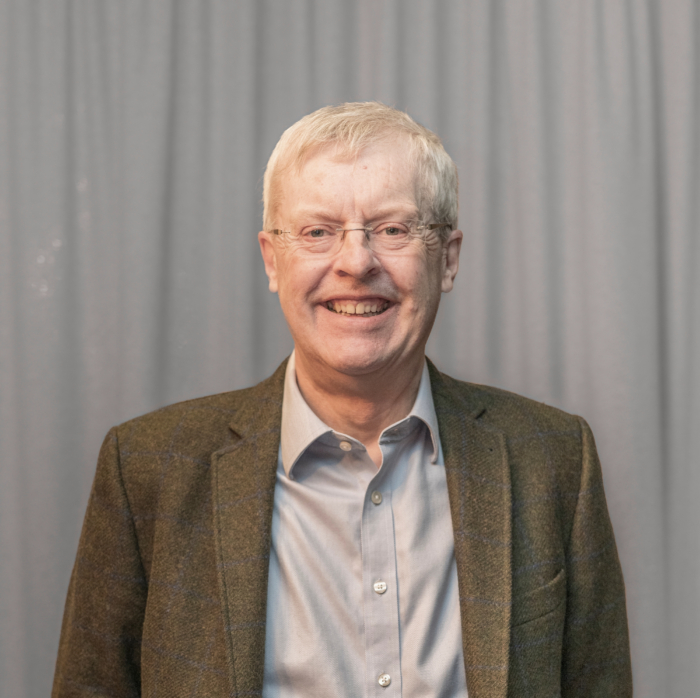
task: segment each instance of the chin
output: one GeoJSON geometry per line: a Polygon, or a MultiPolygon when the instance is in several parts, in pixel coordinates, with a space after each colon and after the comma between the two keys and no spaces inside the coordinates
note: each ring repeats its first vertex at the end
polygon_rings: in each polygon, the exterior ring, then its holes
{"type": "Polygon", "coordinates": [[[335,351],[332,350],[324,352],[321,358],[324,363],[334,370],[349,375],[365,375],[377,371],[387,364],[389,359],[386,354],[368,350],[358,350],[350,345],[353,343],[349,343],[335,351]]]}

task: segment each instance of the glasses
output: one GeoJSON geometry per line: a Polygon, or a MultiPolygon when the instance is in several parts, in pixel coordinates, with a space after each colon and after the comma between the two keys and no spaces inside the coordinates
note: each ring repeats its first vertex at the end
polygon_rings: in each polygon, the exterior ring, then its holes
{"type": "Polygon", "coordinates": [[[406,249],[414,242],[419,241],[426,242],[431,235],[437,236],[436,230],[450,225],[446,223],[440,223],[421,225],[390,222],[381,224],[375,227],[365,227],[345,229],[331,225],[313,225],[305,226],[298,233],[276,229],[268,231],[278,236],[284,236],[302,252],[310,254],[333,255],[341,249],[346,233],[355,230],[360,230],[364,231],[368,246],[373,252],[384,254],[398,253],[406,249]]]}

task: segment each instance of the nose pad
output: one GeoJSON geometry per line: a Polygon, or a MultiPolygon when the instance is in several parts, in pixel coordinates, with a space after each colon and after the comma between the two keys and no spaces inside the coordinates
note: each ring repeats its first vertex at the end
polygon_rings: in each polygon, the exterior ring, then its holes
{"type": "Polygon", "coordinates": [[[363,228],[343,230],[342,245],[338,253],[337,264],[339,270],[354,276],[364,276],[377,266],[377,259],[369,243],[369,232],[363,228]],[[348,235],[355,232],[363,232],[363,237],[348,235]]]}
{"type": "Polygon", "coordinates": [[[344,231],[344,236],[342,242],[340,251],[341,255],[344,253],[352,253],[360,249],[365,250],[368,254],[373,254],[370,244],[368,232],[362,229],[352,229],[350,230],[344,231]],[[362,236],[358,235],[357,236],[349,234],[354,232],[362,233],[362,236]]]}
{"type": "Polygon", "coordinates": [[[341,241],[344,244],[348,236],[348,233],[358,231],[362,231],[364,234],[364,239],[367,247],[369,248],[370,235],[371,229],[363,228],[357,228],[355,229],[344,229],[341,241]]]}

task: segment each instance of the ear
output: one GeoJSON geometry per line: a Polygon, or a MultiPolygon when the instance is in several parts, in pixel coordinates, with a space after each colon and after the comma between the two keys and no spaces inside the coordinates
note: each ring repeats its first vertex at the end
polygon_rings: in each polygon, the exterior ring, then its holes
{"type": "Polygon", "coordinates": [[[442,284],[441,288],[443,293],[447,293],[452,290],[459,266],[459,257],[463,236],[462,230],[452,230],[443,247],[442,270],[442,284]]]}
{"type": "Polygon", "coordinates": [[[258,235],[258,239],[265,268],[269,281],[269,290],[274,293],[278,291],[277,270],[277,262],[274,245],[271,234],[265,231],[261,231],[258,235]]]}

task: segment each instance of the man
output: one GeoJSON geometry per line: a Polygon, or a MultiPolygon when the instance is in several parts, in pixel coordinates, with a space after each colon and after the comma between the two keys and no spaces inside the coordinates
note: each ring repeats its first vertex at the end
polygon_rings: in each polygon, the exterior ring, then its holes
{"type": "Polygon", "coordinates": [[[296,348],[272,377],[255,387],[170,406],[112,429],[102,449],[69,591],[53,696],[374,696],[502,698],[509,696],[631,696],[631,681],[624,589],[592,434],[582,419],[500,390],[467,384],[442,375],[423,355],[442,292],[450,292],[457,271],[462,234],[457,228],[457,170],[435,135],[400,112],[373,102],[324,108],[302,119],[284,134],[268,162],[264,186],[264,230],[258,235],[271,291],[278,293],[296,348]]]}

